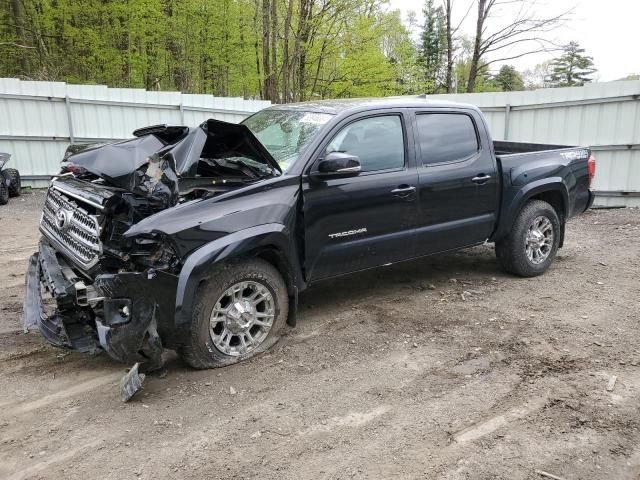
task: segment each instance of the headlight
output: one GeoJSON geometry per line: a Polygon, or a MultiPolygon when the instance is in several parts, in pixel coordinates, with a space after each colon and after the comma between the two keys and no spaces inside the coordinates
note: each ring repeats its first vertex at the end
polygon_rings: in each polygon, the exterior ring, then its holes
{"type": "Polygon", "coordinates": [[[153,234],[142,234],[137,236],[132,239],[131,251],[130,255],[133,262],[144,267],[152,267],[156,269],[169,269],[177,267],[180,263],[180,259],[172,243],[166,239],[163,235],[151,233],[153,234]]]}

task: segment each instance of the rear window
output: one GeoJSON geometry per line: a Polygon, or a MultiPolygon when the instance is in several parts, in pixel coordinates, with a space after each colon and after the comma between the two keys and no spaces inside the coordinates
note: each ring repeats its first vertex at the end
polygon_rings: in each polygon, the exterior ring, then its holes
{"type": "Polygon", "coordinates": [[[472,119],[466,114],[446,114],[436,113],[434,114],[417,114],[418,133],[422,159],[422,164],[427,165],[464,160],[478,151],[479,147],[476,131],[472,119]]]}

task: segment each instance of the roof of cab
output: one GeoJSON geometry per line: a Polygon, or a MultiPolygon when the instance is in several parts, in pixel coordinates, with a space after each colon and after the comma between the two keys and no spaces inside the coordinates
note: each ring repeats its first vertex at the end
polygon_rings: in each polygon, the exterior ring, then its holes
{"type": "Polygon", "coordinates": [[[375,98],[363,98],[320,100],[286,104],[276,105],[272,105],[269,109],[290,110],[336,114],[347,112],[351,113],[379,108],[387,108],[391,107],[406,108],[422,108],[426,107],[441,108],[467,108],[478,110],[478,108],[473,105],[436,99],[431,99],[423,95],[417,95],[415,96],[406,96],[375,98]]]}

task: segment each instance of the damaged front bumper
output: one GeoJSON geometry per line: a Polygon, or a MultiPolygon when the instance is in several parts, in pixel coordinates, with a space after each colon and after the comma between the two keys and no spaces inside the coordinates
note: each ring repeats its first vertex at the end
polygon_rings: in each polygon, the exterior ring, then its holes
{"type": "Polygon", "coordinates": [[[30,257],[26,280],[26,293],[24,303],[24,325],[26,330],[36,325],[47,341],[58,347],[89,353],[104,350],[113,358],[126,363],[143,362],[151,369],[160,367],[163,344],[161,336],[172,330],[177,276],[151,269],[141,272],[128,272],[113,274],[98,274],[92,280],[76,272],[56,250],[43,238],[39,246],[39,251],[30,257]]]}

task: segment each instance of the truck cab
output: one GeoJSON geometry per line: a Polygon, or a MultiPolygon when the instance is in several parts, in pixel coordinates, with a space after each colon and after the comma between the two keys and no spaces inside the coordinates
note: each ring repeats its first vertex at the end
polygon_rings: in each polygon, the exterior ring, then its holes
{"type": "Polygon", "coordinates": [[[305,224],[306,264],[310,281],[416,257],[479,244],[489,238],[495,226],[500,196],[496,162],[491,141],[481,113],[475,108],[421,102],[421,106],[370,109],[350,115],[336,122],[317,147],[316,156],[302,173],[302,189],[305,224]],[[333,152],[343,152],[357,157],[361,170],[355,175],[333,177],[318,171],[319,163],[333,152]]]}

